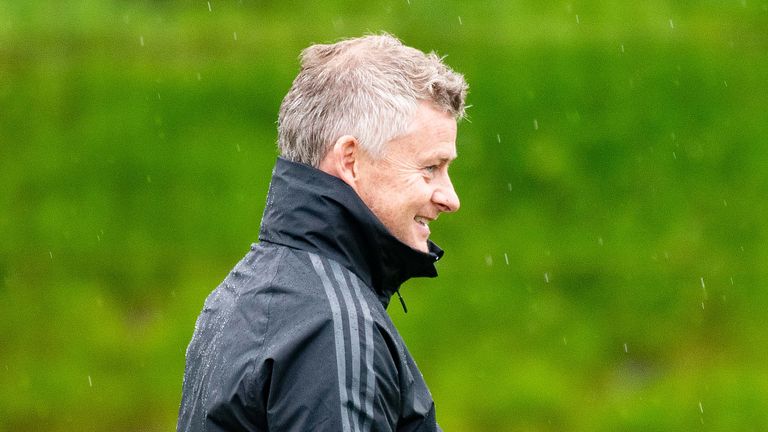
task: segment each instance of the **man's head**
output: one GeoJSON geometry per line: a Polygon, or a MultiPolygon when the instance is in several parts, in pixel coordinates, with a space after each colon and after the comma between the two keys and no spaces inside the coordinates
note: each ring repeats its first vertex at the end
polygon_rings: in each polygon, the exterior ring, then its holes
{"type": "Polygon", "coordinates": [[[332,45],[314,45],[301,52],[302,68],[281,106],[278,124],[278,145],[284,158],[314,166],[340,178],[350,185],[395,237],[415,249],[427,251],[428,225],[439,213],[458,210],[459,202],[447,173],[448,165],[455,157],[456,122],[464,116],[467,85],[462,76],[451,70],[433,53],[428,54],[404,45],[390,35],[377,35],[342,41],[332,45]]]}

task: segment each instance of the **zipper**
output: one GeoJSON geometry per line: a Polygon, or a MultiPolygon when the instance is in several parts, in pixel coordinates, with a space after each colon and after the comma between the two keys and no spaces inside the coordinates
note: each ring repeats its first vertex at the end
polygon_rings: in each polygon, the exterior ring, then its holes
{"type": "Polygon", "coordinates": [[[399,291],[399,287],[396,291],[397,295],[405,313],[409,312],[408,311],[404,300],[399,291]]]}

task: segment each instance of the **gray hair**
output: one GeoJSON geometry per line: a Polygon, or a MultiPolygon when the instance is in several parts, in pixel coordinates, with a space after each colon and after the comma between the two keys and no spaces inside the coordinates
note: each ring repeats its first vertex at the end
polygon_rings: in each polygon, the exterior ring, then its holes
{"type": "Polygon", "coordinates": [[[406,133],[413,115],[420,101],[429,101],[436,108],[451,114],[457,121],[465,116],[465,99],[468,87],[462,75],[452,70],[433,52],[426,54],[414,48],[403,45],[396,37],[386,34],[343,40],[333,44],[312,45],[301,52],[301,70],[281,104],[278,122],[278,147],[283,158],[317,167],[335,142],[343,135],[353,135],[363,148],[374,157],[381,157],[387,142],[406,133]]]}

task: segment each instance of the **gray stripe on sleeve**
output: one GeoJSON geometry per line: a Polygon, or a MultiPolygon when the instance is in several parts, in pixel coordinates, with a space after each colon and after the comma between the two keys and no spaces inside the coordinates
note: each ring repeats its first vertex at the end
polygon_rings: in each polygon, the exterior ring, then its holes
{"type": "MultiPolygon", "coordinates": [[[[353,299],[347,284],[343,273],[339,264],[334,261],[330,261],[332,270],[341,292],[343,301],[347,310],[349,327],[351,359],[352,382],[349,388],[351,394],[352,402],[356,409],[356,413],[361,413],[363,408],[361,404],[361,384],[360,369],[361,364],[360,349],[360,334],[357,310],[357,306],[353,299]]],[[[359,415],[352,414],[352,424],[353,430],[359,430],[359,415]]]]}
{"type": "Polygon", "coordinates": [[[334,332],[339,393],[340,401],[340,410],[343,432],[350,432],[348,405],[348,398],[346,388],[346,357],[344,340],[343,325],[340,306],[334,289],[323,265],[322,258],[312,253],[308,254],[316,272],[320,278],[331,308],[334,332]]]}
{"type": "Polygon", "coordinates": [[[362,427],[363,432],[370,430],[374,419],[373,405],[375,386],[375,376],[373,363],[374,355],[373,326],[373,321],[367,301],[361,293],[359,284],[356,275],[349,271],[350,280],[356,297],[360,303],[364,319],[365,333],[365,365],[364,370],[367,374],[366,384],[366,389],[364,397],[363,412],[365,416],[363,420],[362,427]]]}

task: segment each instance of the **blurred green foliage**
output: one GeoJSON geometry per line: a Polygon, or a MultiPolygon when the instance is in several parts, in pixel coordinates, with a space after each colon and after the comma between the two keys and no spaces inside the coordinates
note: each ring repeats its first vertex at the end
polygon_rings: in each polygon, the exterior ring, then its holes
{"type": "Polygon", "coordinates": [[[452,168],[463,209],[436,224],[434,240],[447,250],[438,279],[411,281],[402,289],[412,313],[389,309],[434,392],[440,422],[446,431],[768,431],[768,336],[763,319],[768,307],[768,120],[768,4],[765,0],[608,2],[596,0],[492,2],[405,0],[373,2],[177,1],[28,2],[5,0],[0,9],[0,431],[163,431],[175,428],[186,347],[203,300],[255,240],[275,152],[277,109],[298,69],[297,54],[308,44],[387,30],[418,49],[437,51],[471,83],[469,118],[459,128],[459,158],[452,168]]]}

